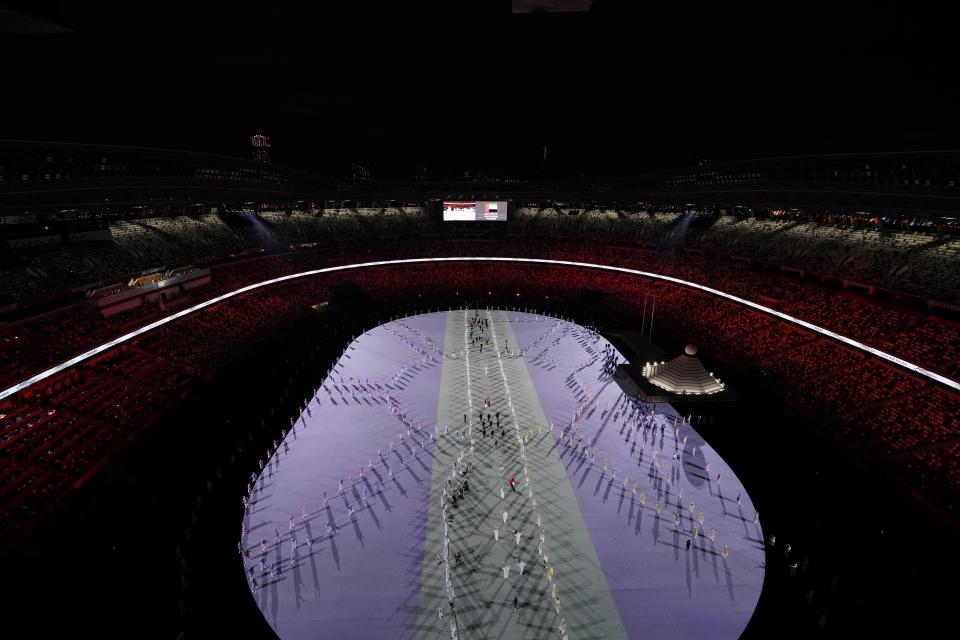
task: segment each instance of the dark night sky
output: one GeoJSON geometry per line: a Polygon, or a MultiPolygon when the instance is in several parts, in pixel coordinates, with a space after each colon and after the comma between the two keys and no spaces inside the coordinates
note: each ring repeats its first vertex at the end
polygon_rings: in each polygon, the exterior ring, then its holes
{"type": "Polygon", "coordinates": [[[957,62],[949,20],[934,7],[890,1],[715,3],[704,8],[690,3],[599,0],[588,14],[510,15],[508,3],[478,3],[484,10],[436,8],[420,1],[411,11],[363,1],[247,4],[147,0],[123,3],[100,0],[25,0],[5,3],[10,9],[72,29],[72,34],[30,36],[20,20],[0,37],[4,66],[0,138],[39,139],[171,147],[247,156],[247,135],[259,131],[272,136],[276,163],[339,172],[356,159],[370,163],[375,175],[408,174],[418,165],[455,168],[496,166],[520,170],[537,163],[541,145],[548,144],[553,165],[598,174],[680,166],[701,155],[716,160],[766,155],[959,147],[957,62]]]}

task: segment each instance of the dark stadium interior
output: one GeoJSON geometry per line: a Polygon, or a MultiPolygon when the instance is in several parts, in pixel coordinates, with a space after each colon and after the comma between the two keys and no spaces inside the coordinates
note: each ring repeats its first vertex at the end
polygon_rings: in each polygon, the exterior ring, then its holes
{"type": "MultiPolygon", "coordinates": [[[[729,402],[671,401],[736,471],[776,543],[766,543],[762,593],[742,638],[934,637],[951,627],[960,501],[960,130],[952,26],[939,11],[900,1],[685,5],[601,0],[591,2],[335,3],[244,5],[223,3],[14,0],[0,7],[0,48],[7,63],[0,123],[0,546],[5,637],[277,638],[254,599],[235,545],[249,473],[286,435],[355,337],[386,322],[423,312],[481,308],[531,310],[594,328],[640,365],[625,332],[671,357],[696,343],[703,364],[736,390],[729,402]],[[351,267],[298,277],[232,296],[237,289],[285,276],[347,265],[351,267]],[[450,202],[476,207],[475,220],[444,220],[450,202]]],[[[407,629],[396,637],[432,637],[428,631],[407,629]]]]}

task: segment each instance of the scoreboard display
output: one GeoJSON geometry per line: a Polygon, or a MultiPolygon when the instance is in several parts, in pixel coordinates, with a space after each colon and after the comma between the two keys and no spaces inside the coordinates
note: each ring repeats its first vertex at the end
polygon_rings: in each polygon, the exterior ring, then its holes
{"type": "Polygon", "coordinates": [[[443,201],[443,220],[456,222],[491,221],[507,221],[508,202],[504,201],[443,201]]]}

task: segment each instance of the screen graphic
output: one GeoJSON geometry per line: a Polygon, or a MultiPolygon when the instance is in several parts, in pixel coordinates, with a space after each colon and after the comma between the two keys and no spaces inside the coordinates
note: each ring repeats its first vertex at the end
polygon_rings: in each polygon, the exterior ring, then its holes
{"type": "Polygon", "coordinates": [[[444,201],[443,206],[443,221],[507,221],[508,202],[504,201],[444,201]]]}

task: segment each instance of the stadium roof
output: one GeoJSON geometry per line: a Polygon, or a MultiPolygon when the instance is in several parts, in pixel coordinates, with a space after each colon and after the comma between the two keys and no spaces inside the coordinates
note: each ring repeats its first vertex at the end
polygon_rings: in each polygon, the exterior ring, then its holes
{"type": "Polygon", "coordinates": [[[960,147],[960,125],[954,116],[960,89],[950,81],[952,25],[913,3],[897,2],[688,4],[595,0],[589,13],[513,14],[510,1],[383,3],[347,2],[255,4],[148,0],[144,2],[15,0],[8,6],[21,14],[71,31],[58,35],[36,35],[27,28],[0,44],[11,64],[5,79],[5,113],[0,138],[52,139],[92,143],[177,148],[248,157],[248,135],[259,131],[271,136],[276,163],[330,172],[360,161],[377,177],[408,177],[422,168],[506,169],[540,167],[546,146],[548,167],[574,175],[669,169],[705,159],[717,161],[761,156],[960,147]]]}

